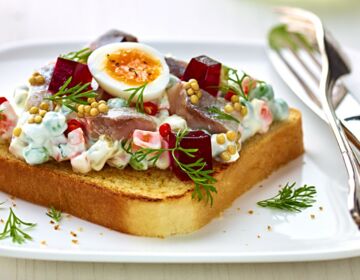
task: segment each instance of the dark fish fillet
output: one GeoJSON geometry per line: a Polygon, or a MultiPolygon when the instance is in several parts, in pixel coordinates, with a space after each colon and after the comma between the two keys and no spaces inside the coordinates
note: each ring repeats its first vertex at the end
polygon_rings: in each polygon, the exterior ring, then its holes
{"type": "Polygon", "coordinates": [[[119,42],[138,42],[137,38],[134,36],[130,34],[117,30],[113,29],[108,31],[89,44],[89,48],[93,50],[97,49],[98,48],[107,44],[119,42]]]}
{"type": "Polygon", "coordinates": [[[208,112],[208,108],[213,106],[221,108],[225,105],[225,101],[216,98],[205,91],[202,90],[202,97],[198,105],[194,105],[191,103],[181,82],[176,84],[171,88],[167,91],[170,108],[170,114],[176,114],[182,117],[186,120],[189,127],[193,129],[203,129],[213,134],[216,133],[224,133],[230,130],[237,130],[238,126],[236,122],[232,121],[220,120],[216,119],[212,114],[208,112]]]}
{"type": "Polygon", "coordinates": [[[187,63],[183,61],[175,59],[171,57],[165,57],[166,62],[169,67],[170,73],[181,79],[184,73],[187,66],[187,63]]]}
{"type": "Polygon", "coordinates": [[[95,140],[101,135],[106,135],[110,137],[114,140],[120,140],[131,136],[135,129],[150,131],[156,131],[157,126],[155,122],[152,118],[147,115],[139,113],[133,108],[123,107],[125,108],[118,108],[110,109],[106,115],[100,115],[96,117],[89,117],[85,118],[84,122],[86,133],[90,138],[95,140]]]}

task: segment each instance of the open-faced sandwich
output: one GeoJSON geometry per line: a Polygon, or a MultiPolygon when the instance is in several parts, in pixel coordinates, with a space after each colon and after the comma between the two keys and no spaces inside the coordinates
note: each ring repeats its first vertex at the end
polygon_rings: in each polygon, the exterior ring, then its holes
{"type": "Polygon", "coordinates": [[[136,37],[117,31],[110,31],[84,49],[59,56],[56,60],[36,69],[30,77],[28,85],[16,89],[13,103],[23,107],[23,111],[18,117],[7,98],[0,98],[0,189],[17,197],[46,206],[52,206],[89,221],[123,232],[136,235],[161,237],[192,232],[205,225],[229,206],[240,195],[280,167],[303,153],[301,114],[296,109],[290,109],[285,101],[274,97],[273,88],[266,82],[234,69],[205,55],[192,58],[188,63],[165,56],[150,46],[137,42],[136,37]]]}

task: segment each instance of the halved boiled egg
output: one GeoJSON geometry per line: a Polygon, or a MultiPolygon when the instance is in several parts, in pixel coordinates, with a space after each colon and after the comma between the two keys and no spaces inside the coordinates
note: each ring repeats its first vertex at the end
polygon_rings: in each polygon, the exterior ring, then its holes
{"type": "Polygon", "coordinates": [[[165,60],[163,55],[153,48],[147,45],[139,43],[123,42],[125,43],[114,43],[103,46],[93,51],[88,60],[88,66],[94,78],[103,89],[111,95],[128,99],[134,91],[129,89],[140,87],[146,84],[143,94],[143,101],[153,100],[161,97],[169,81],[170,76],[169,72],[169,68],[165,60]]]}

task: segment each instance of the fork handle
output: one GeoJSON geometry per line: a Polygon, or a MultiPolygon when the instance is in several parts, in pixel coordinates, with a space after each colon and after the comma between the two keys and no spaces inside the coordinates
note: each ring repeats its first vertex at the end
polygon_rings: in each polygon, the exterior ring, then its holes
{"type": "Polygon", "coordinates": [[[349,210],[353,219],[360,229],[360,167],[351,148],[347,138],[340,121],[336,116],[333,109],[329,106],[331,104],[329,99],[331,95],[334,86],[333,82],[328,83],[322,90],[326,92],[326,94],[322,94],[322,102],[323,110],[327,118],[338,143],[347,171],[348,175],[349,190],[348,197],[348,204],[349,210]]]}

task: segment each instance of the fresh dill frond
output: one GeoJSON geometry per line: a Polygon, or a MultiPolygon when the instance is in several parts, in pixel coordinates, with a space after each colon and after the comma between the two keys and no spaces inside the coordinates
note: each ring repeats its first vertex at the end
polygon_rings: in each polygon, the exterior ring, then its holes
{"type": "Polygon", "coordinates": [[[194,182],[195,186],[194,191],[192,195],[193,199],[198,199],[199,202],[204,199],[206,203],[210,203],[211,207],[213,204],[213,193],[218,193],[214,185],[216,183],[216,179],[210,175],[215,171],[211,170],[204,170],[206,163],[202,157],[195,162],[186,164],[181,162],[176,155],[177,152],[183,152],[188,156],[194,158],[195,154],[198,150],[197,148],[184,148],[180,146],[181,141],[187,134],[189,130],[185,130],[181,130],[177,133],[175,147],[171,148],[160,148],[156,149],[152,148],[141,148],[132,153],[131,148],[131,141],[122,142],[122,146],[125,151],[130,154],[137,162],[141,162],[142,160],[146,159],[154,164],[158,161],[161,155],[165,152],[169,152],[171,156],[175,162],[184,173],[194,182]],[[205,198],[204,196],[203,192],[205,192],[205,198]]]}
{"type": "Polygon", "coordinates": [[[224,112],[220,109],[217,107],[213,106],[208,108],[208,112],[212,114],[213,117],[218,119],[221,120],[235,121],[236,123],[240,123],[240,121],[231,115],[224,112]]]}
{"type": "Polygon", "coordinates": [[[60,210],[56,210],[52,205],[48,210],[46,214],[49,217],[56,222],[59,223],[62,218],[62,212],[60,210]]]}
{"type": "Polygon", "coordinates": [[[94,92],[94,90],[88,90],[90,83],[86,83],[84,84],[80,83],[75,86],[68,88],[69,84],[71,83],[72,77],[69,77],[65,82],[59,89],[58,92],[48,97],[44,98],[45,100],[49,100],[53,102],[61,104],[67,107],[72,111],[77,112],[76,105],[89,105],[87,98],[93,98],[97,97],[97,93],[94,92]]]}
{"type": "Polygon", "coordinates": [[[316,190],[314,186],[309,186],[305,184],[305,185],[299,188],[295,189],[296,183],[291,184],[287,183],[283,188],[279,190],[279,193],[275,196],[271,198],[257,202],[258,206],[265,207],[275,208],[288,211],[297,212],[301,212],[302,210],[312,206],[316,201],[314,197],[316,194],[316,190]]]}
{"type": "Polygon", "coordinates": [[[131,92],[131,94],[128,99],[127,102],[128,106],[130,106],[133,101],[134,98],[136,98],[135,105],[136,111],[141,112],[139,113],[144,113],[144,104],[143,97],[145,89],[147,85],[147,83],[144,84],[138,87],[130,88],[129,88],[124,91],[129,92],[131,92]]]}
{"type": "Polygon", "coordinates": [[[78,51],[69,52],[69,53],[60,56],[63,58],[71,60],[78,62],[85,63],[87,63],[87,61],[89,57],[93,51],[89,48],[84,48],[78,51]]]}
{"type": "Polygon", "coordinates": [[[35,227],[36,225],[35,223],[25,222],[16,216],[12,208],[10,208],[10,213],[6,222],[2,233],[0,233],[0,240],[2,240],[10,237],[12,238],[12,242],[20,244],[24,243],[27,240],[32,240],[32,237],[23,230],[28,229],[35,227]],[[26,228],[22,230],[22,226],[26,226],[26,228]]]}

